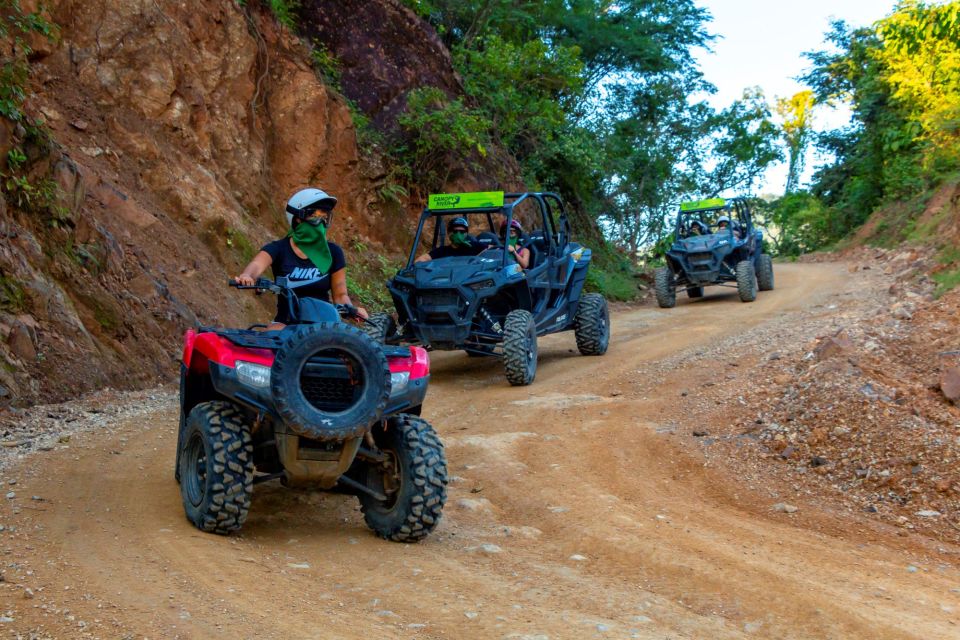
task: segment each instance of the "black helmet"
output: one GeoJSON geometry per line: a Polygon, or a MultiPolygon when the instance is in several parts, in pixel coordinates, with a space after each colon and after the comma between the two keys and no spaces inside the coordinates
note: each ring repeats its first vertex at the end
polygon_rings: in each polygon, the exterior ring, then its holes
{"type": "Polygon", "coordinates": [[[448,228],[452,228],[457,226],[461,226],[469,231],[469,225],[466,217],[459,216],[452,219],[448,224],[448,228]]]}

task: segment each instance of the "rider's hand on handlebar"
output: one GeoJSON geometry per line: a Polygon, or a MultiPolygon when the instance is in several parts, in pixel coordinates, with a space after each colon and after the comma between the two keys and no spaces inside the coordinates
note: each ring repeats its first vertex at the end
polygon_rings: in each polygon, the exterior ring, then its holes
{"type": "Polygon", "coordinates": [[[358,316],[364,319],[369,319],[369,315],[365,308],[360,307],[356,307],[356,312],[358,316]]]}
{"type": "Polygon", "coordinates": [[[244,274],[235,277],[235,282],[243,286],[253,286],[255,283],[255,279],[251,276],[244,274]]]}

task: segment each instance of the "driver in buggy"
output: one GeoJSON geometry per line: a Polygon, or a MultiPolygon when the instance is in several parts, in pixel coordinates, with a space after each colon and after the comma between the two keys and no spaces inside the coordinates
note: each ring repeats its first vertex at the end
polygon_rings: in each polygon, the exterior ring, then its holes
{"type": "MultiPolygon", "coordinates": [[[[299,288],[297,296],[320,299],[337,304],[352,305],[347,289],[344,251],[337,244],[327,241],[326,234],[333,217],[333,209],[337,202],[336,198],[317,188],[307,188],[299,191],[290,198],[286,205],[286,217],[290,230],[285,237],[266,244],[235,280],[240,285],[251,286],[268,268],[272,268],[274,278],[287,277],[291,284],[301,281],[314,280],[319,281],[299,288]]],[[[273,321],[266,330],[280,330],[291,322],[288,305],[282,297],[278,296],[278,311],[273,321]]],[[[367,310],[357,307],[357,314],[364,318],[368,318],[367,310]]]]}
{"type": "Polygon", "coordinates": [[[459,216],[452,219],[448,224],[449,238],[449,244],[434,248],[417,258],[415,262],[424,262],[439,258],[466,256],[475,256],[484,250],[485,246],[469,235],[469,225],[465,217],[459,216]]]}
{"type": "Polygon", "coordinates": [[[700,220],[693,220],[690,224],[688,232],[687,237],[699,236],[709,234],[709,229],[707,225],[700,220]]]}

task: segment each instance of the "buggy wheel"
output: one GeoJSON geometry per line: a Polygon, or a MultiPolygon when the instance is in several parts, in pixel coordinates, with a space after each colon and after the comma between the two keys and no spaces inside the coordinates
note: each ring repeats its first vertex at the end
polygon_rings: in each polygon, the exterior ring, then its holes
{"type": "Polygon", "coordinates": [[[587,293],[581,297],[574,323],[574,329],[577,346],[582,355],[602,355],[607,351],[610,331],[609,322],[609,313],[607,303],[603,296],[598,293],[587,293]]]}
{"type": "Polygon", "coordinates": [[[412,415],[399,414],[386,421],[386,428],[378,427],[372,433],[379,449],[387,456],[384,463],[366,463],[365,485],[388,498],[385,502],[365,493],[359,493],[359,498],[365,522],[380,537],[399,542],[416,542],[427,536],[438,525],[446,498],[447,470],[443,445],[432,427],[427,421],[412,415]]]}
{"type": "Polygon", "coordinates": [[[254,466],[251,436],[240,411],[233,403],[214,401],[199,404],[192,409],[187,419],[179,453],[180,490],[187,519],[201,530],[221,534],[227,534],[240,529],[247,517],[251,501],[254,466]]]}
{"type": "Polygon", "coordinates": [[[514,386],[522,386],[531,384],[534,380],[536,372],[538,350],[537,343],[536,326],[532,316],[527,310],[514,310],[509,312],[505,320],[504,329],[503,359],[506,377],[509,383],[514,386]]]}
{"type": "Polygon", "coordinates": [[[367,320],[360,325],[361,330],[377,342],[384,345],[388,337],[393,336],[396,332],[396,324],[391,314],[381,312],[373,314],[367,320]]]}
{"type": "Polygon", "coordinates": [[[686,289],[687,296],[692,299],[698,298],[702,298],[704,294],[704,289],[701,285],[700,287],[691,287],[686,289]]]}
{"type": "Polygon", "coordinates": [[[774,289],[774,276],[772,259],[769,254],[761,254],[758,259],[757,270],[757,280],[759,291],[768,291],[774,289]]]}
{"type": "Polygon", "coordinates": [[[673,274],[669,267],[658,267],[654,274],[654,283],[655,293],[658,304],[661,308],[671,308],[675,306],[676,302],[676,293],[673,274]]]}
{"type": "Polygon", "coordinates": [[[736,279],[739,296],[742,302],[751,302],[755,300],[757,295],[757,278],[753,263],[749,260],[742,260],[736,264],[736,279]]]}

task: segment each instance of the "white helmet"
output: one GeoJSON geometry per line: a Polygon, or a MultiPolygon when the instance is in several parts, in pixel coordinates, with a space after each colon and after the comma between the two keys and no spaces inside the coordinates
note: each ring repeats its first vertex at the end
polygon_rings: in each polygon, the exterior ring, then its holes
{"type": "Polygon", "coordinates": [[[287,219],[288,225],[292,227],[295,219],[304,219],[308,216],[315,210],[320,209],[333,212],[331,211],[337,203],[337,199],[320,189],[314,188],[308,188],[300,190],[296,193],[287,201],[285,214],[287,219]]]}
{"type": "Polygon", "coordinates": [[[728,216],[724,215],[725,216],[720,216],[717,220],[717,225],[724,222],[730,224],[731,220],[728,216]]]}

